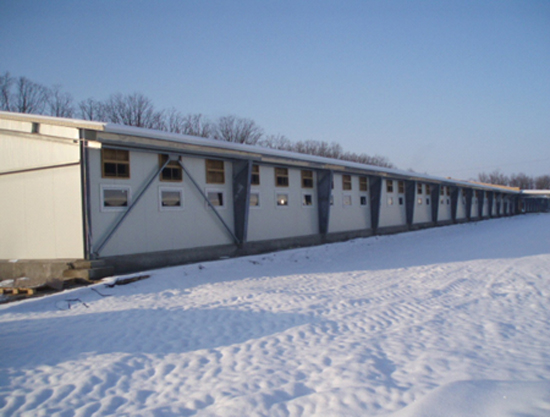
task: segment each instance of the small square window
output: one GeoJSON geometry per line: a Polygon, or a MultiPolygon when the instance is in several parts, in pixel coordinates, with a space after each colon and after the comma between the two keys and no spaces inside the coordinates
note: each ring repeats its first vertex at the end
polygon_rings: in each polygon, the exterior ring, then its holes
{"type": "Polygon", "coordinates": [[[123,150],[103,148],[102,151],[102,176],[105,178],[130,178],[130,166],[129,151],[123,150]]]}
{"type": "Polygon", "coordinates": [[[278,187],[288,187],[289,185],[289,176],[288,169],[286,168],[275,168],[275,185],[278,187]]]}
{"type": "Polygon", "coordinates": [[[302,184],[302,188],[313,188],[314,186],[313,175],[313,171],[309,170],[302,170],[301,173],[302,184]]]}
{"type": "Polygon", "coordinates": [[[224,161],[220,160],[206,160],[206,183],[211,184],[225,184],[225,178],[224,161]]]}
{"type": "Polygon", "coordinates": [[[260,174],[259,165],[252,165],[251,181],[251,185],[257,186],[260,185],[260,174]]]}
{"type": "Polygon", "coordinates": [[[403,205],[404,204],[404,200],[403,197],[399,197],[399,205],[403,205]]]}
{"type": "Polygon", "coordinates": [[[101,189],[101,211],[121,211],[125,210],[129,207],[130,203],[130,187],[102,186],[101,189]]]}
{"type": "Polygon", "coordinates": [[[304,193],[302,196],[302,205],[305,206],[313,206],[313,195],[308,193],[304,193]]]}
{"type": "Polygon", "coordinates": [[[159,193],[160,207],[161,211],[170,210],[177,210],[183,208],[183,190],[176,188],[160,188],[159,193]]]}
{"type": "Polygon", "coordinates": [[[426,198],[426,205],[430,205],[430,199],[428,198],[426,198]]]}
{"type": "Polygon", "coordinates": [[[352,184],[351,175],[343,175],[342,178],[342,189],[347,191],[352,190],[352,184]]]}
{"type": "Polygon", "coordinates": [[[330,204],[331,206],[334,205],[334,197],[331,193],[330,200],[330,204]]]}
{"type": "Polygon", "coordinates": [[[277,193],[276,197],[277,201],[277,206],[288,206],[289,202],[289,198],[288,194],[284,193],[277,193]]]}
{"type": "Polygon", "coordinates": [[[444,204],[444,199],[442,199],[444,198],[440,199],[440,204],[444,204]]]}
{"type": "Polygon", "coordinates": [[[387,205],[390,206],[392,206],[394,204],[394,200],[393,197],[388,197],[387,201],[387,205]]]}
{"type": "MultiPolygon", "coordinates": [[[[182,168],[177,161],[170,161],[162,171],[161,170],[160,179],[161,181],[172,182],[181,182],[183,178],[182,168]]],[[[168,155],[159,155],[159,167],[161,167],[165,164],[168,159],[168,155]]]]}
{"type": "Polygon", "coordinates": [[[367,205],[368,201],[367,196],[360,196],[360,205],[365,206],[367,205]]]}
{"type": "Polygon", "coordinates": [[[223,191],[215,190],[207,190],[206,194],[207,194],[208,201],[209,201],[211,205],[217,208],[224,208],[225,206],[224,192],[223,191]]]}
{"type": "Polygon", "coordinates": [[[342,196],[342,202],[344,207],[348,207],[352,206],[352,196],[348,194],[346,194],[342,196]]]}
{"type": "Polygon", "coordinates": [[[260,205],[260,194],[256,192],[250,194],[250,198],[249,203],[250,207],[259,207],[260,205]]]}
{"type": "Polygon", "coordinates": [[[447,205],[450,205],[450,200],[451,199],[447,198],[447,205]]]}
{"type": "Polygon", "coordinates": [[[417,201],[418,205],[422,205],[422,198],[418,198],[417,201]]]}
{"type": "Polygon", "coordinates": [[[423,184],[419,183],[417,183],[417,193],[418,195],[422,195],[423,193],[423,184]]]}
{"type": "Polygon", "coordinates": [[[368,191],[368,182],[367,177],[359,177],[359,190],[364,192],[368,191]]]}
{"type": "Polygon", "coordinates": [[[387,193],[393,193],[393,180],[386,180],[386,183],[387,193]]]}
{"type": "Polygon", "coordinates": [[[405,190],[404,181],[398,181],[398,193],[400,194],[404,194],[405,190]]]}

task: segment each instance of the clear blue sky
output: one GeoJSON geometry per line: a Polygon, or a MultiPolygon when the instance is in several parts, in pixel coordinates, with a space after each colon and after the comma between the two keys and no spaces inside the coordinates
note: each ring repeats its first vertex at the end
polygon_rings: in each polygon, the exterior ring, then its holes
{"type": "Polygon", "coordinates": [[[184,113],[201,113],[211,118],[231,114],[252,119],[270,134],[283,134],[293,141],[312,139],[340,143],[346,150],[386,156],[400,168],[459,178],[473,178],[481,171],[525,172],[530,175],[550,174],[550,0],[488,1],[346,1],[256,0],[234,1],[116,1],[0,0],[0,71],[21,75],[48,86],[59,84],[78,101],[90,97],[105,99],[112,93],[141,92],[153,100],[157,108],[175,107],[184,113]]]}

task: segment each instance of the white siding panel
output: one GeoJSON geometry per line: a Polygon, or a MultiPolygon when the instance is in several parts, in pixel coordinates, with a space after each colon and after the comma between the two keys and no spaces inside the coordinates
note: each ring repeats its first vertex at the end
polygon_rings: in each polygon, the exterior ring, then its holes
{"type": "Polygon", "coordinates": [[[383,178],[381,187],[382,187],[381,193],[379,225],[380,228],[396,226],[402,226],[406,225],[406,206],[405,193],[398,193],[398,181],[393,180],[393,192],[389,193],[387,191],[387,180],[383,178]],[[400,204],[400,198],[402,198],[403,204],[400,204]]]}
{"type": "Polygon", "coordinates": [[[371,227],[370,216],[370,200],[366,206],[360,206],[360,195],[369,195],[364,192],[359,192],[359,177],[351,175],[352,185],[352,190],[343,190],[342,174],[334,174],[334,188],[332,191],[334,204],[330,208],[329,233],[368,229],[371,227]],[[351,205],[344,204],[344,199],[351,196],[351,205]]]}

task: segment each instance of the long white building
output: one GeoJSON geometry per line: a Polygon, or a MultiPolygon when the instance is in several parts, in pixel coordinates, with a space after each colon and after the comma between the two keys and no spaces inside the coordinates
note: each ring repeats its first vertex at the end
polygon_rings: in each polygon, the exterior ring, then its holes
{"type": "Polygon", "coordinates": [[[548,209],[548,199],[531,197],[526,205],[519,190],[454,180],[336,160],[145,129],[87,121],[0,112],[0,279],[22,276],[100,276],[228,256],[232,256],[421,228],[548,209]]]}

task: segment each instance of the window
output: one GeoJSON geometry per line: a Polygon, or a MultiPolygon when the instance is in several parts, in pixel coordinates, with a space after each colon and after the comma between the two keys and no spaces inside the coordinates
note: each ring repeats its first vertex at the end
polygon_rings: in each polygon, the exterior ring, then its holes
{"type": "Polygon", "coordinates": [[[368,182],[367,177],[359,177],[359,190],[364,192],[368,191],[368,182]]]}
{"type": "Polygon", "coordinates": [[[367,201],[367,196],[360,196],[360,205],[365,206],[367,205],[368,199],[367,201]]]}
{"type": "Polygon", "coordinates": [[[301,173],[302,184],[302,188],[312,188],[314,187],[313,176],[313,171],[309,170],[302,170],[301,173]]]}
{"type": "Polygon", "coordinates": [[[211,184],[225,184],[225,178],[224,161],[218,160],[206,160],[206,183],[211,184]]]}
{"type": "Polygon", "coordinates": [[[130,178],[130,168],[129,151],[123,150],[103,148],[102,151],[102,176],[105,178],[130,178]]]}
{"type": "Polygon", "coordinates": [[[430,199],[428,198],[426,198],[426,205],[430,205],[430,199]]]}
{"type": "Polygon", "coordinates": [[[386,180],[386,183],[387,193],[393,193],[393,180],[386,180]]]}
{"type": "Polygon", "coordinates": [[[302,196],[302,205],[305,206],[313,206],[313,195],[309,193],[304,193],[302,196]]]}
{"type": "Polygon", "coordinates": [[[431,189],[430,185],[428,184],[425,185],[426,191],[426,195],[430,195],[431,189]]]}
{"type": "Polygon", "coordinates": [[[256,192],[254,192],[250,194],[250,199],[249,203],[250,207],[260,207],[260,194],[256,192]]]}
{"type": "Polygon", "coordinates": [[[277,206],[288,206],[289,203],[288,194],[284,193],[277,193],[276,197],[277,201],[277,206]]]}
{"type": "Polygon", "coordinates": [[[405,190],[404,183],[404,181],[398,181],[398,193],[403,194],[404,194],[405,190]]]}
{"type": "Polygon", "coordinates": [[[440,195],[443,195],[441,196],[445,195],[445,188],[446,188],[445,186],[441,186],[440,191],[440,195]]]}
{"type": "Polygon", "coordinates": [[[418,205],[422,205],[422,198],[418,198],[417,201],[418,205]]]}
{"type": "MultiPolygon", "coordinates": [[[[160,178],[161,181],[174,182],[181,182],[183,178],[182,171],[181,167],[177,161],[170,161],[165,168],[161,171],[160,178]]],[[[168,155],[159,155],[159,167],[162,167],[168,159],[168,155]]]]}
{"type": "Polygon", "coordinates": [[[417,193],[418,195],[422,195],[423,193],[423,185],[421,183],[417,183],[417,193]]]}
{"type": "Polygon", "coordinates": [[[450,188],[448,185],[446,188],[446,195],[449,196],[450,196],[450,188]]]}
{"type": "Polygon", "coordinates": [[[101,188],[101,211],[122,211],[127,209],[130,204],[130,187],[122,187],[103,185],[101,188]]]}
{"type": "Polygon", "coordinates": [[[388,197],[387,201],[387,205],[390,206],[394,204],[394,200],[393,197],[388,197]]]}
{"type": "Polygon", "coordinates": [[[251,185],[255,185],[256,186],[260,185],[260,174],[259,165],[252,165],[251,181],[251,185]]]}
{"type": "Polygon", "coordinates": [[[342,178],[342,184],[343,190],[352,190],[352,184],[351,175],[343,175],[342,178]]]}
{"type": "Polygon", "coordinates": [[[331,206],[334,205],[334,197],[331,193],[330,200],[330,204],[331,206]]]}
{"type": "Polygon", "coordinates": [[[447,198],[447,205],[450,205],[450,200],[451,199],[447,198]]]}
{"type": "Polygon", "coordinates": [[[286,168],[275,168],[275,185],[278,187],[288,187],[289,183],[289,178],[288,169],[286,168]]]}
{"type": "Polygon", "coordinates": [[[160,211],[171,210],[181,210],[183,207],[183,190],[179,188],[175,188],[161,187],[159,191],[160,211]]]}
{"type": "Polygon", "coordinates": [[[403,197],[399,197],[399,205],[403,205],[404,204],[404,200],[403,197]]]}
{"type": "Polygon", "coordinates": [[[352,204],[352,197],[350,194],[346,194],[342,196],[342,202],[344,207],[350,207],[352,204]]]}
{"type": "Polygon", "coordinates": [[[212,206],[216,207],[217,208],[224,208],[225,206],[224,192],[219,190],[207,190],[206,193],[208,200],[212,206]]]}

